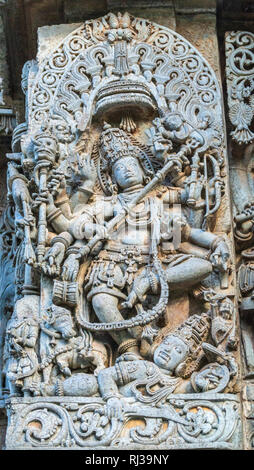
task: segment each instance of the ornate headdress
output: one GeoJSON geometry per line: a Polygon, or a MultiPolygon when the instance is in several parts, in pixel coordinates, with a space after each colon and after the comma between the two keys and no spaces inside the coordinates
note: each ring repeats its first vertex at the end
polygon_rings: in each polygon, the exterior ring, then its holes
{"type": "Polygon", "coordinates": [[[32,141],[33,139],[34,144],[38,144],[36,143],[42,138],[49,138],[57,142],[57,138],[54,134],[53,129],[53,127],[49,122],[45,121],[37,131],[34,135],[32,141]]]}
{"type": "Polygon", "coordinates": [[[98,174],[101,186],[106,194],[112,194],[114,191],[114,182],[112,176],[112,166],[117,160],[128,157],[137,158],[144,171],[146,177],[150,179],[154,174],[153,166],[147,153],[143,148],[144,146],[139,145],[132,136],[128,134],[123,130],[119,128],[112,128],[109,124],[105,123],[104,128],[99,141],[99,150],[100,160],[98,170],[98,174]]]}
{"type": "Polygon", "coordinates": [[[202,313],[201,315],[195,314],[189,318],[174,330],[167,327],[163,328],[159,335],[157,337],[152,347],[152,353],[159,344],[164,340],[166,336],[175,336],[179,338],[187,345],[189,350],[187,358],[176,367],[175,374],[184,378],[188,378],[192,373],[198,369],[204,356],[202,345],[207,339],[210,331],[210,326],[211,320],[208,314],[202,313]]]}
{"type": "Polygon", "coordinates": [[[221,302],[219,306],[219,311],[223,318],[227,319],[231,319],[233,315],[234,311],[234,305],[232,301],[227,297],[225,297],[221,302]]]}
{"type": "Polygon", "coordinates": [[[113,128],[108,124],[104,124],[104,130],[100,137],[100,150],[101,156],[106,166],[112,165],[119,159],[126,157],[136,157],[137,149],[132,144],[128,135],[124,131],[119,128],[113,128]]]}
{"type": "Polygon", "coordinates": [[[39,160],[44,160],[49,162],[54,163],[55,159],[55,154],[57,147],[58,142],[57,138],[54,134],[52,126],[47,122],[46,122],[41,125],[41,127],[34,135],[32,139],[32,143],[35,149],[39,150],[40,152],[39,160]]]}

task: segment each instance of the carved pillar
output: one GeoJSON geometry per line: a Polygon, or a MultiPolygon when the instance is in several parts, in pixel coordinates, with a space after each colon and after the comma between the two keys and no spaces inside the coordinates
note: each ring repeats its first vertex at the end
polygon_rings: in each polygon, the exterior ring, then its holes
{"type": "Polygon", "coordinates": [[[249,381],[253,378],[254,366],[253,315],[254,304],[252,295],[253,289],[252,271],[253,267],[253,168],[254,161],[253,156],[253,119],[254,109],[253,105],[254,75],[253,63],[254,37],[253,33],[245,31],[236,31],[227,33],[225,38],[226,54],[226,66],[228,113],[230,134],[229,138],[230,146],[230,173],[233,203],[236,249],[241,319],[242,353],[244,363],[243,376],[243,400],[245,423],[245,445],[249,448],[253,447],[252,415],[253,397],[252,386],[249,381]]]}

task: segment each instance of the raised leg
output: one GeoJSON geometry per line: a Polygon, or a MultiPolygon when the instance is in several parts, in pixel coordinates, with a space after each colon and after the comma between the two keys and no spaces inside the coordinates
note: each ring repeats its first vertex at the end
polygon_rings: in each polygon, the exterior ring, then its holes
{"type": "MultiPolygon", "coordinates": [[[[119,302],[118,298],[105,293],[101,293],[95,295],[92,300],[92,304],[96,314],[98,318],[101,322],[106,323],[114,322],[124,320],[118,308],[118,302],[119,302]]],[[[133,337],[128,330],[123,330],[114,332],[113,330],[110,334],[116,343],[120,345],[128,340],[133,339],[133,337]]]]}
{"type": "Polygon", "coordinates": [[[180,289],[194,285],[200,282],[208,276],[212,271],[212,264],[208,261],[203,259],[197,258],[192,258],[185,261],[178,265],[166,268],[166,275],[168,283],[170,288],[180,289]]]}
{"type": "MultiPolygon", "coordinates": [[[[166,278],[169,285],[169,289],[178,290],[187,288],[200,282],[206,278],[212,271],[212,264],[207,260],[193,257],[175,266],[169,266],[165,271],[166,278]]],[[[132,290],[129,295],[127,301],[122,304],[125,307],[131,308],[138,300],[142,300],[143,296],[149,291],[150,287],[149,277],[147,275],[146,269],[135,279],[132,290]]],[[[159,279],[157,274],[155,273],[157,279],[159,279]]]]}

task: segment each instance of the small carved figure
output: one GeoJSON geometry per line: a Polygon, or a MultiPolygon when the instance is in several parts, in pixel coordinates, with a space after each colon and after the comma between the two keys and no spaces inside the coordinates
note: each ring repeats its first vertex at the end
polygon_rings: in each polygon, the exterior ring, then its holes
{"type": "Polygon", "coordinates": [[[7,324],[5,346],[5,368],[7,381],[9,384],[11,396],[19,394],[21,390],[25,396],[31,396],[33,389],[32,384],[40,380],[38,371],[39,365],[36,348],[39,330],[38,311],[38,302],[39,298],[36,296],[27,296],[17,301],[15,305],[15,309],[11,318],[7,324]]]}
{"type": "Polygon", "coordinates": [[[154,126],[149,130],[148,135],[151,137],[156,155],[158,156],[162,152],[168,152],[172,150],[174,145],[173,144],[179,145],[184,144],[188,142],[194,147],[202,146],[205,142],[203,137],[201,133],[193,128],[183,117],[178,111],[164,113],[163,118],[156,118],[153,122],[154,126]]]}
{"type": "MultiPolygon", "coordinates": [[[[108,417],[121,419],[124,402],[124,397],[134,397],[142,403],[154,403],[172,393],[183,393],[204,392],[214,390],[224,390],[230,379],[230,373],[227,366],[216,362],[206,365],[200,370],[200,366],[206,361],[205,346],[210,347],[205,342],[209,336],[210,332],[211,318],[206,314],[193,316],[174,330],[172,331],[167,327],[160,332],[152,345],[150,355],[152,361],[143,360],[135,354],[128,352],[119,357],[114,366],[106,368],[100,371],[96,380],[94,376],[80,373],[74,374],[72,378],[59,381],[54,385],[47,386],[46,384],[40,384],[40,393],[49,395],[88,396],[100,395],[107,403],[107,409],[108,417]]],[[[214,359],[219,352],[211,346],[211,350],[214,359]]]]}
{"type": "Polygon", "coordinates": [[[73,370],[80,369],[92,370],[96,375],[102,369],[109,365],[109,361],[108,352],[105,346],[99,341],[94,340],[89,332],[86,334],[81,332],[81,336],[76,336],[76,332],[71,313],[68,309],[53,305],[48,310],[48,314],[40,325],[41,331],[41,342],[40,353],[42,360],[40,368],[43,372],[44,383],[48,384],[52,378],[52,369],[55,363],[58,367],[60,372],[65,376],[71,376],[73,370]]]}

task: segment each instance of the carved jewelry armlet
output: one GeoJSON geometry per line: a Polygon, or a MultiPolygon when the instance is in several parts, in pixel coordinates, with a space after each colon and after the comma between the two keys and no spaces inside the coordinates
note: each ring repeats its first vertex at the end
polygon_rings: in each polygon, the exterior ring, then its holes
{"type": "Polygon", "coordinates": [[[67,251],[66,254],[68,256],[72,254],[76,254],[75,255],[80,253],[80,246],[70,246],[67,251]]]}
{"type": "Polygon", "coordinates": [[[211,244],[210,250],[212,251],[210,252],[214,252],[218,246],[221,242],[225,242],[224,238],[220,236],[219,236],[215,238],[211,244]]]}
{"type": "Polygon", "coordinates": [[[102,397],[104,401],[106,401],[112,398],[116,398],[121,399],[122,397],[123,396],[118,393],[112,392],[110,393],[102,394],[102,397]]]}
{"type": "Polygon", "coordinates": [[[66,197],[60,200],[61,201],[56,201],[55,204],[58,208],[59,207],[65,204],[65,203],[69,203],[70,202],[68,197],[66,197]]]}
{"type": "Polygon", "coordinates": [[[60,215],[62,214],[62,212],[60,208],[55,208],[57,209],[54,209],[48,214],[47,219],[49,223],[50,223],[60,215]]]}
{"type": "Polygon", "coordinates": [[[216,249],[218,247],[219,243],[224,242],[225,242],[224,238],[220,236],[219,236],[215,238],[211,244],[210,248],[205,258],[209,261],[212,254],[216,249]]]}
{"type": "Polygon", "coordinates": [[[58,242],[62,243],[65,247],[65,249],[68,249],[72,242],[74,241],[72,236],[70,233],[66,232],[62,232],[61,234],[54,237],[51,241],[50,245],[52,246],[56,243],[58,242]]]}

